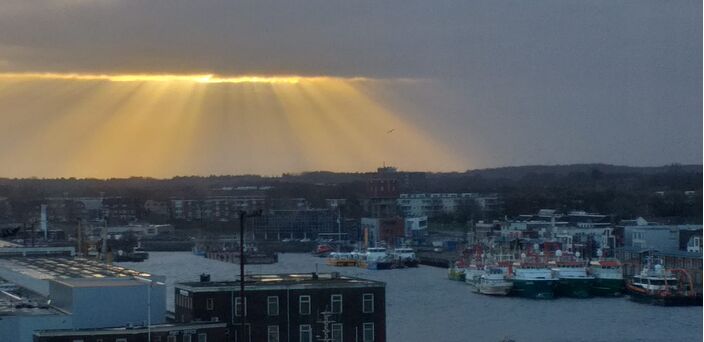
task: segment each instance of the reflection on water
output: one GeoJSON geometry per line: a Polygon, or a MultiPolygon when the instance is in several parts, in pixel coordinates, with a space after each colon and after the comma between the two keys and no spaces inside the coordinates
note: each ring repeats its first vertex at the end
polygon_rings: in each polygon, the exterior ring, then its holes
{"type": "MultiPolygon", "coordinates": [[[[660,307],[634,303],[622,298],[598,298],[582,300],[565,298],[549,301],[544,301],[516,298],[489,297],[473,293],[463,283],[446,280],[446,270],[425,266],[415,269],[376,271],[353,268],[335,268],[325,265],[323,259],[301,254],[281,254],[277,264],[247,266],[247,273],[319,272],[338,271],[344,274],[387,282],[387,341],[449,341],[498,341],[508,337],[520,342],[527,341],[702,341],[702,307],[660,307]]],[[[148,260],[142,263],[125,263],[121,264],[142,271],[167,276],[169,310],[173,310],[173,283],[185,281],[196,281],[202,272],[211,274],[213,280],[233,280],[239,275],[238,265],[206,259],[187,252],[151,252],[148,260]]]]}

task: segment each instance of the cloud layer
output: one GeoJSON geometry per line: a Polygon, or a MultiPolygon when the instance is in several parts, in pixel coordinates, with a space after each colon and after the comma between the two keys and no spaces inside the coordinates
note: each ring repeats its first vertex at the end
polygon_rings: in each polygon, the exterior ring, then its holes
{"type": "MultiPolygon", "coordinates": [[[[161,74],[213,74],[221,77],[288,75],[384,79],[423,79],[429,82],[378,87],[369,96],[398,110],[394,113],[470,161],[468,168],[519,164],[593,162],[645,165],[675,162],[694,163],[702,161],[701,1],[419,1],[197,1],[155,0],[150,1],[68,0],[41,2],[6,0],[0,10],[0,73],[161,74]]],[[[5,118],[17,111],[1,102],[5,118]]],[[[1,146],[0,153],[12,153],[1,146]]]]}

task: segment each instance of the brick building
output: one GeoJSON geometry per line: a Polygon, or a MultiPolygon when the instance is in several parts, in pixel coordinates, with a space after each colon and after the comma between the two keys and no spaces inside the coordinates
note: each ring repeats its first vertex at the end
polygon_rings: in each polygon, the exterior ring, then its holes
{"type": "Polygon", "coordinates": [[[237,342],[242,328],[241,321],[244,312],[246,341],[287,342],[291,341],[310,342],[319,340],[327,326],[332,341],[386,342],[385,309],[385,283],[344,276],[335,273],[325,274],[250,275],[246,281],[244,306],[241,304],[238,281],[217,282],[192,282],[175,284],[175,320],[180,323],[203,322],[225,322],[229,324],[233,340],[237,342]],[[321,323],[327,316],[329,323],[321,323]]]}

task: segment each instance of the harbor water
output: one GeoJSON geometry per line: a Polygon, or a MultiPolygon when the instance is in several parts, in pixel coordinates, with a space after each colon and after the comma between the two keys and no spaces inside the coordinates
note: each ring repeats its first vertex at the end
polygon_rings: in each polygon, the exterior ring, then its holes
{"type": "MultiPolygon", "coordinates": [[[[702,341],[702,307],[662,307],[635,303],[623,298],[610,298],[537,300],[509,297],[492,297],[473,293],[464,283],[447,280],[447,270],[428,266],[416,268],[373,271],[352,267],[333,267],[325,265],[325,260],[306,254],[281,254],[277,264],[247,266],[247,273],[327,272],[336,271],[342,274],[382,281],[387,283],[387,340],[392,342],[439,341],[453,342],[514,340],[518,342],[541,341],[702,341]]],[[[151,252],[149,260],[139,263],[120,263],[135,270],[167,276],[167,301],[169,310],[173,310],[173,283],[198,280],[200,273],[210,273],[212,281],[237,279],[239,272],[238,265],[199,257],[189,252],[151,252]]]]}

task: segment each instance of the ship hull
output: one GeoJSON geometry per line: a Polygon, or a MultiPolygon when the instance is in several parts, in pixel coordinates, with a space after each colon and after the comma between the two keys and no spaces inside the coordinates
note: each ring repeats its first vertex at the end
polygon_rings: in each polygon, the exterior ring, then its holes
{"type": "Polygon", "coordinates": [[[591,292],[594,282],[594,278],[560,278],[557,283],[556,287],[555,292],[557,296],[569,297],[578,298],[587,298],[592,296],[591,292]]]}
{"type": "Polygon", "coordinates": [[[419,265],[419,261],[416,259],[406,259],[402,262],[405,267],[418,267],[419,265]]]}
{"type": "Polygon", "coordinates": [[[679,295],[674,294],[666,295],[661,295],[644,291],[642,289],[631,286],[626,286],[626,292],[629,299],[635,302],[654,305],[667,306],[702,306],[702,295],[691,296],[679,295]]]}
{"type": "Polygon", "coordinates": [[[453,270],[452,269],[448,271],[448,278],[449,280],[460,281],[465,281],[465,274],[466,273],[455,270],[453,270]]]}
{"type": "Polygon", "coordinates": [[[608,297],[613,297],[622,296],[625,291],[625,284],[623,279],[610,279],[596,278],[591,289],[592,294],[597,296],[608,297]]]}
{"type": "Polygon", "coordinates": [[[556,280],[547,280],[541,279],[537,280],[517,279],[513,279],[513,286],[511,290],[511,294],[516,296],[528,298],[541,299],[553,299],[555,295],[554,291],[556,284],[556,280]]]}
{"type": "Polygon", "coordinates": [[[392,267],[392,263],[390,262],[377,262],[374,261],[370,262],[361,262],[359,266],[362,268],[364,268],[372,270],[384,270],[391,269],[392,267]]]}
{"type": "Polygon", "coordinates": [[[513,284],[509,283],[504,284],[496,285],[479,285],[477,289],[479,293],[487,295],[500,296],[505,296],[509,294],[512,290],[513,284]]]}

